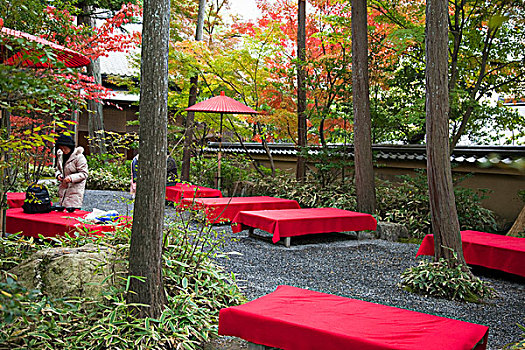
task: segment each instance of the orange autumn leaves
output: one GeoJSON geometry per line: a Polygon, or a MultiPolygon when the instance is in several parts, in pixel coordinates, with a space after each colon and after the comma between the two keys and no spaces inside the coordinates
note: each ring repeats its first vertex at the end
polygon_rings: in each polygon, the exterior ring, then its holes
{"type": "MultiPolygon", "coordinates": [[[[193,69],[204,79],[204,86],[200,90],[211,94],[221,86],[231,90],[227,94],[241,100],[255,109],[264,112],[256,116],[236,116],[237,125],[246,125],[247,137],[257,140],[262,137],[269,141],[294,141],[297,134],[296,93],[296,71],[297,1],[281,0],[271,1],[257,0],[262,16],[254,21],[236,22],[219,30],[202,43],[195,43],[190,40],[174,43],[176,62],[172,75],[184,86],[185,73],[193,69]],[[265,135],[249,134],[252,129],[248,126],[256,122],[263,124],[265,135]]],[[[308,11],[306,27],[306,53],[307,61],[303,63],[307,72],[307,83],[308,143],[322,143],[321,137],[335,143],[340,136],[353,130],[348,106],[351,102],[351,15],[348,1],[313,0],[308,2],[308,11]]],[[[369,15],[371,64],[371,77],[377,85],[386,78],[384,74],[375,73],[395,63],[393,44],[388,41],[393,27],[385,22],[378,23],[375,19],[381,14],[372,8],[369,15]]]]}

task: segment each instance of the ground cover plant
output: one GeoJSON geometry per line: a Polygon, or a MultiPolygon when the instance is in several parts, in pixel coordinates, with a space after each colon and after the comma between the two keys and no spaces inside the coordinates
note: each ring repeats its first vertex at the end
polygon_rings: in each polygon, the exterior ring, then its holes
{"type": "Polygon", "coordinates": [[[410,268],[401,274],[401,287],[410,292],[435,297],[468,302],[474,302],[478,303],[497,295],[494,289],[487,283],[474,276],[466,266],[461,265],[453,266],[446,260],[442,258],[437,261],[421,260],[418,266],[410,268]]]}
{"type": "Polygon", "coordinates": [[[126,303],[126,295],[131,277],[121,279],[121,283],[104,291],[102,301],[85,298],[69,298],[55,299],[36,290],[27,290],[8,271],[36,251],[51,246],[76,247],[91,243],[112,247],[121,254],[125,263],[129,247],[130,229],[121,229],[104,237],[93,238],[82,235],[55,239],[51,242],[36,242],[32,239],[13,236],[1,238],[0,265],[2,276],[0,284],[0,348],[19,349],[33,348],[52,349],[199,349],[204,341],[217,332],[218,314],[220,308],[240,303],[243,299],[233,279],[212,263],[210,258],[218,254],[221,243],[217,237],[211,235],[209,229],[205,227],[194,229],[186,222],[180,221],[176,224],[171,224],[165,233],[163,256],[165,285],[168,304],[161,316],[156,319],[135,317],[133,306],[126,303]]]}

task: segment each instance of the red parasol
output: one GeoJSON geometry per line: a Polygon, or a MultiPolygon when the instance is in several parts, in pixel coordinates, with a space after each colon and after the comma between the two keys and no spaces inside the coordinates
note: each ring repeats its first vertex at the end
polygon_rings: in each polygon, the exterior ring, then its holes
{"type": "Polygon", "coordinates": [[[223,90],[220,95],[201,102],[194,105],[185,109],[187,110],[185,111],[216,113],[243,114],[257,114],[258,112],[238,101],[232,98],[226,96],[223,90]]]}
{"type": "MultiPolygon", "coordinates": [[[[3,26],[0,30],[1,35],[5,37],[20,38],[24,38],[30,41],[47,46],[51,48],[56,57],[57,61],[62,62],[67,67],[74,68],[88,65],[90,62],[88,58],[81,54],[65,47],[33,35],[4,27],[3,26]]],[[[28,52],[23,50],[14,53],[13,55],[9,56],[6,47],[0,47],[1,57],[1,63],[8,65],[14,65],[32,68],[52,68],[51,62],[47,61],[43,62],[39,60],[44,54],[38,56],[38,60],[23,58],[28,52]]]]}
{"type": "Polygon", "coordinates": [[[222,137],[222,127],[223,115],[224,113],[235,114],[258,114],[258,112],[238,101],[225,95],[224,91],[221,91],[220,95],[201,102],[187,108],[186,111],[210,113],[220,113],[219,149],[218,158],[218,173],[217,186],[220,191],[221,185],[221,171],[222,137]]]}

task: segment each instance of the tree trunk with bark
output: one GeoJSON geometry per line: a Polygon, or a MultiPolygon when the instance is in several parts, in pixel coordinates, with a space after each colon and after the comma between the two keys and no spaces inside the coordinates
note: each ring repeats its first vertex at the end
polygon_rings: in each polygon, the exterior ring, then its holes
{"type": "Polygon", "coordinates": [[[168,59],[169,25],[170,4],[169,0],[145,0],[144,4],[141,75],[139,145],[140,159],[139,157],[137,186],[129,260],[130,291],[127,296],[127,302],[145,304],[137,309],[139,316],[159,317],[166,302],[162,273],[162,249],[164,222],[167,139],[168,59]],[[143,278],[141,282],[136,276],[143,278]]]}
{"type": "MultiPolygon", "coordinates": [[[[89,148],[90,154],[106,154],[103,109],[102,103],[94,100],[87,100],[88,126],[89,148]]],[[[81,8],[81,15],[78,16],[78,23],[94,29],[96,25],[95,20],[92,16],[93,10],[93,6],[84,3],[81,8]]],[[[87,67],[87,75],[94,78],[94,84],[102,85],[102,79],[100,65],[100,61],[98,58],[94,60],[90,59],[90,63],[87,67]]]]}
{"type": "Polygon", "coordinates": [[[452,266],[461,263],[466,265],[463,255],[458,217],[455,202],[449,153],[449,138],[448,117],[449,105],[448,82],[448,41],[447,0],[428,0],[426,6],[426,119],[427,141],[427,170],[431,215],[435,246],[435,259],[446,258],[452,266]]]}
{"type": "MultiPolygon", "coordinates": [[[[298,20],[297,43],[297,57],[298,61],[297,66],[297,104],[298,126],[298,146],[300,152],[307,146],[306,127],[306,88],[305,84],[306,74],[304,67],[306,56],[306,32],[305,28],[306,18],[306,4],[305,0],[298,0],[298,20]]],[[[304,182],[306,174],[306,161],[305,157],[298,153],[296,171],[296,177],[297,181],[304,182]]]]}
{"type": "MultiPolygon", "coordinates": [[[[191,149],[193,141],[194,119],[194,112],[192,111],[187,113],[184,138],[184,143],[182,163],[181,174],[181,180],[189,182],[190,180],[191,154],[191,149]]],[[[197,41],[201,41],[203,36],[203,28],[206,4],[206,0],[199,0],[199,9],[195,40],[197,41]]],[[[198,88],[198,76],[196,75],[190,78],[190,89],[189,94],[188,107],[192,106],[197,102],[198,88]]]]}
{"type": "Polygon", "coordinates": [[[352,62],[354,127],[355,179],[358,211],[373,214],[375,213],[376,201],[371,136],[371,123],[369,93],[368,62],[367,12],[367,4],[366,0],[352,0],[351,6],[352,28],[352,62]]]}

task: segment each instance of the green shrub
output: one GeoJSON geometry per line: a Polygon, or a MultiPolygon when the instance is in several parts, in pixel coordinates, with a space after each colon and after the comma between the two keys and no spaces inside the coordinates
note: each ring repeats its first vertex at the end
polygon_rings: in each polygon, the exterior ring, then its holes
{"type": "MultiPolygon", "coordinates": [[[[237,304],[244,301],[233,279],[212,263],[211,257],[220,252],[221,238],[213,235],[214,231],[205,228],[193,229],[184,220],[178,220],[165,233],[163,256],[164,267],[163,274],[168,304],[161,316],[157,319],[136,317],[126,299],[128,280],[123,281],[122,286],[109,288],[104,292],[103,301],[69,298],[54,300],[36,292],[25,290],[12,280],[0,285],[0,289],[9,295],[16,295],[9,304],[0,299],[0,344],[11,349],[132,349],[200,349],[202,343],[217,333],[218,315],[221,308],[237,304]]],[[[59,238],[41,245],[32,245],[25,241],[21,242],[24,251],[43,248],[51,245],[73,247],[94,243],[118,248],[125,257],[128,253],[131,230],[126,228],[113,233],[108,232],[105,237],[89,237],[79,234],[59,238]]],[[[8,248],[1,250],[2,269],[10,268],[22,260],[8,257],[15,251],[16,239],[9,239],[8,248]]]]}
{"type": "Polygon", "coordinates": [[[87,157],[88,165],[90,171],[99,170],[101,169],[112,174],[113,176],[121,178],[130,177],[131,175],[131,160],[122,160],[122,157],[118,157],[108,154],[104,154],[102,155],[91,155],[87,157]]]}
{"type": "MultiPolygon", "coordinates": [[[[233,194],[234,190],[238,189],[236,185],[239,182],[252,180],[255,176],[256,171],[252,168],[249,160],[242,156],[238,155],[235,156],[223,155],[221,161],[221,191],[228,194],[233,194]]],[[[191,182],[194,184],[214,188],[216,187],[216,182],[218,167],[217,158],[209,158],[199,157],[197,158],[192,158],[190,174],[191,182]]]]}
{"type": "Polygon", "coordinates": [[[446,259],[443,258],[436,262],[432,262],[428,260],[421,260],[418,266],[410,268],[401,274],[401,286],[407,291],[419,294],[452,300],[481,303],[484,299],[496,296],[494,289],[487,283],[482,281],[478,278],[471,274],[467,267],[460,264],[457,266],[450,266],[446,259]]]}
{"type": "Polygon", "coordinates": [[[86,186],[87,189],[96,190],[106,190],[125,191],[129,189],[130,181],[130,176],[124,177],[115,176],[113,173],[104,169],[95,169],[89,171],[89,174],[86,186]]]}

